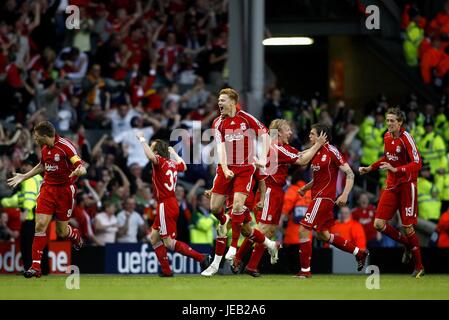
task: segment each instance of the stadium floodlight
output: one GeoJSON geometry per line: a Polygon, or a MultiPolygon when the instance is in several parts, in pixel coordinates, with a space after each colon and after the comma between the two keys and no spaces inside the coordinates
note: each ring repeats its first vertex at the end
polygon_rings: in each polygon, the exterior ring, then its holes
{"type": "Polygon", "coordinates": [[[263,40],[263,45],[268,46],[277,46],[296,45],[311,45],[314,43],[314,39],[309,37],[273,37],[263,40]]]}

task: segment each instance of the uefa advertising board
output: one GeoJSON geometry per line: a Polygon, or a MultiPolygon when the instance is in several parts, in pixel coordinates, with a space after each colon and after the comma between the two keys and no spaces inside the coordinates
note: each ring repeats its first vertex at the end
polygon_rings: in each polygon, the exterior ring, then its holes
{"type": "MultiPolygon", "coordinates": [[[[160,267],[155,253],[151,245],[145,243],[119,244],[107,244],[105,248],[105,273],[110,274],[156,274],[160,272],[160,267]]],[[[173,272],[176,274],[197,274],[201,273],[200,263],[193,259],[175,252],[167,251],[168,259],[173,272]]],[[[192,248],[201,253],[209,253],[211,250],[211,246],[205,245],[192,245],[192,248]]]]}

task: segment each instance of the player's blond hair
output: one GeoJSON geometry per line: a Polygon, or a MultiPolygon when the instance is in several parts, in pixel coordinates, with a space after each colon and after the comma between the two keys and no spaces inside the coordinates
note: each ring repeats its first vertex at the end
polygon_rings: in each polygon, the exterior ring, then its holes
{"type": "Polygon", "coordinates": [[[236,103],[239,101],[239,97],[238,92],[231,88],[226,88],[221,90],[220,89],[219,95],[223,95],[222,94],[226,95],[232,100],[236,103]]]}
{"type": "Polygon", "coordinates": [[[272,130],[276,130],[279,131],[281,127],[285,125],[289,125],[289,122],[287,120],[283,119],[274,119],[276,120],[272,120],[269,126],[270,133],[272,130]]]}

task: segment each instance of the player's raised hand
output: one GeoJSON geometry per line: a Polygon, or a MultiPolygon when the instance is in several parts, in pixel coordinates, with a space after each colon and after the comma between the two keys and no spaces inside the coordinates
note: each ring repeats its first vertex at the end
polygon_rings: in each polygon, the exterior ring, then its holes
{"type": "Polygon", "coordinates": [[[390,163],[386,162],[381,162],[381,164],[379,168],[382,170],[388,170],[393,172],[397,172],[397,169],[393,167],[390,163]]]}
{"type": "Polygon", "coordinates": [[[25,174],[15,173],[13,177],[8,179],[7,182],[8,186],[12,187],[13,188],[17,187],[21,182],[25,180],[25,174]]]}
{"type": "Polygon", "coordinates": [[[74,176],[78,176],[78,177],[86,174],[87,172],[86,168],[82,165],[80,165],[69,175],[69,179],[70,178],[74,176]]]}
{"type": "Polygon", "coordinates": [[[371,166],[367,167],[359,167],[359,173],[362,175],[368,173],[372,170],[371,166]]]}
{"type": "Polygon", "coordinates": [[[316,141],[317,144],[321,146],[325,144],[327,140],[327,135],[323,130],[318,137],[316,141]]]}

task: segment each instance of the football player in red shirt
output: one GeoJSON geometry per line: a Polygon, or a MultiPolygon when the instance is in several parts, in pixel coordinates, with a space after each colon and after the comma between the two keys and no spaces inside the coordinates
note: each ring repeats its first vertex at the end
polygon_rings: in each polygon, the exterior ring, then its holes
{"type": "Polygon", "coordinates": [[[420,245],[419,240],[415,232],[414,227],[417,223],[418,208],[417,201],[418,196],[417,187],[417,180],[419,172],[422,166],[422,160],[416,146],[414,139],[403,127],[405,120],[405,114],[398,108],[390,108],[386,114],[386,121],[388,130],[384,136],[384,156],[379,160],[368,167],[359,167],[360,174],[364,174],[376,169],[387,170],[387,185],[379,200],[374,223],[375,228],[379,231],[405,246],[405,251],[403,257],[403,263],[408,263],[412,257],[415,265],[412,276],[418,278],[424,275],[424,270],[421,258],[420,245]],[[406,236],[386,222],[392,219],[398,209],[400,212],[401,220],[405,230],[406,236]]]}
{"type": "MultiPolygon", "coordinates": [[[[251,191],[253,176],[257,166],[265,168],[269,144],[268,132],[264,125],[251,115],[242,110],[236,110],[239,98],[237,92],[229,87],[220,91],[218,102],[221,115],[213,121],[213,128],[218,149],[219,163],[213,185],[211,199],[211,211],[220,221],[219,232],[220,237],[226,235],[226,219],[223,215],[223,209],[228,193],[234,192],[231,216],[233,238],[237,238],[241,233],[243,223],[250,215],[249,210],[244,205],[246,199],[251,191]],[[256,153],[253,146],[257,136],[262,139],[262,151],[256,164],[256,153]]],[[[253,229],[250,236],[256,243],[264,243],[273,259],[277,260],[279,244],[268,239],[258,229],[253,229]]],[[[208,269],[203,272],[202,276],[211,276],[217,273],[222,256],[215,255],[214,260],[208,269]]]]}
{"type": "MultiPolygon", "coordinates": [[[[269,161],[263,183],[265,184],[265,193],[262,199],[262,210],[257,217],[258,227],[269,239],[273,237],[279,224],[280,217],[284,200],[284,193],[283,188],[286,183],[286,179],[288,174],[288,169],[290,165],[303,165],[307,164],[326,141],[326,136],[323,132],[311,148],[303,152],[301,152],[289,145],[289,141],[293,133],[287,120],[281,119],[275,119],[270,124],[269,129],[272,136],[276,134],[278,136],[272,141],[268,157],[269,161]]],[[[256,244],[248,264],[245,269],[245,272],[255,277],[260,276],[258,266],[265,250],[264,245],[256,244]]],[[[234,260],[231,268],[234,273],[238,273],[241,261],[247,251],[251,248],[252,244],[251,240],[246,238],[239,249],[234,260]]]]}
{"type": "Polygon", "coordinates": [[[192,258],[200,263],[202,270],[206,269],[210,263],[210,256],[202,254],[194,250],[184,242],[176,240],[177,222],[179,214],[179,206],[175,194],[175,190],[178,172],[186,171],[187,167],[183,160],[167,142],[158,139],[153,142],[150,147],[145,140],[143,132],[137,132],[136,135],[143,147],[146,155],[152,163],[152,181],[157,202],[157,214],[153,224],[149,239],[161,265],[162,271],[161,276],[168,277],[173,276],[168,260],[166,248],[192,258]],[[172,155],[175,160],[171,160],[172,155]]]}
{"type": "MultiPolygon", "coordinates": [[[[343,158],[337,148],[332,145],[327,141],[314,156],[311,162],[311,167],[313,175],[312,180],[298,191],[303,196],[307,190],[311,189],[312,195],[312,201],[308,208],[306,213],[300,224],[300,261],[301,269],[297,276],[300,278],[311,278],[310,264],[312,251],[312,244],[310,240],[310,233],[313,228],[317,233],[317,237],[322,241],[327,242],[344,251],[355,255],[358,266],[358,272],[363,269],[368,252],[357,247],[352,243],[345,239],[329,232],[329,228],[335,224],[333,212],[334,203],[341,207],[347,203],[348,196],[353,186],[354,180],[354,175],[348,163],[343,158]],[[344,189],[341,195],[335,201],[336,193],[337,177],[339,169],[346,174],[346,181],[344,189]]],[[[313,124],[309,136],[311,142],[315,144],[319,134],[325,132],[328,138],[330,135],[330,129],[326,126],[319,124],[313,124]]]]}
{"type": "Polygon", "coordinates": [[[25,278],[37,277],[41,277],[41,262],[43,251],[47,241],[46,231],[54,214],[57,220],[56,230],[59,237],[72,239],[75,249],[79,250],[82,246],[83,242],[78,229],[71,227],[68,223],[72,213],[76,193],[76,189],[74,183],[78,176],[86,175],[86,169],[75,148],[71,141],[56,134],[54,126],[49,121],[42,121],[34,129],[34,139],[41,147],[41,161],[31,170],[24,174],[17,174],[8,180],[8,185],[14,188],[22,182],[38,174],[44,173],[44,179],[37,198],[35,234],[32,247],[32,264],[29,270],[24,272],[25,278]]]}

